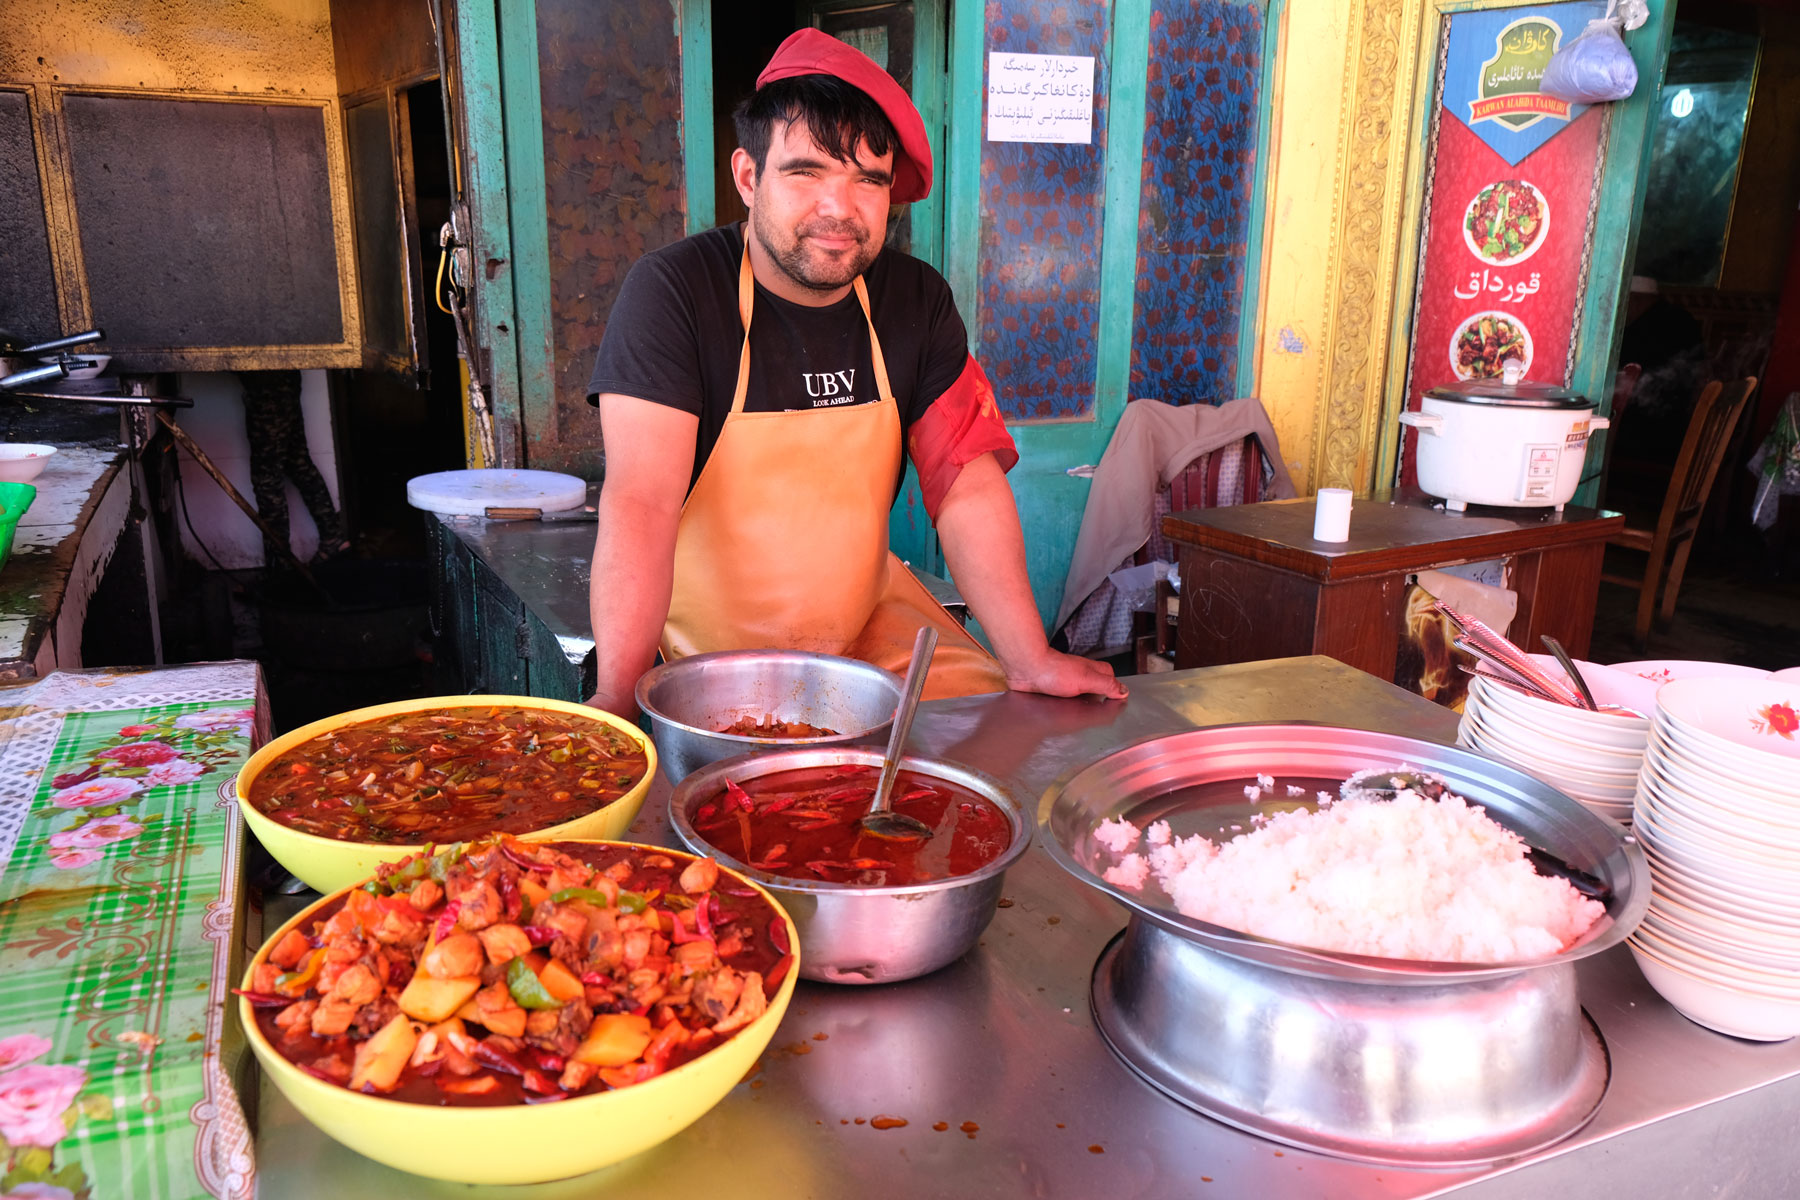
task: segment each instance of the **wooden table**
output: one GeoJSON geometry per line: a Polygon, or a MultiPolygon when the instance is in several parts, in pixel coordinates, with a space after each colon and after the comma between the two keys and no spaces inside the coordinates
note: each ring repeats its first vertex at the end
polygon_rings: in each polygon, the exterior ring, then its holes
{"type": "Polygon", "coordinates": [[[1547,509],[1472,508],[1467,513],[1448,513],[1421,495],[1356,500],[1348,542],[1326,543],[1313,540],[1314,502],[1311,498],[1180,512],[1164,518],[1164,534],[1180,548],[1181,601],[1175,666],[1185,668],[1311,654],[1324,654],[1384,679],[1394,679],[1408,576],[1422,570],[1499,559],[1508,560],[1508,586],[1518,594],[1518,610],[1509,633],[1517,644],[1536,648],[1540,634],[1552,634],[1578,658],[1588,651],[1605,540],[1625,524],[1619,513],[1571,506],[1559,514],[1547,509]]]}

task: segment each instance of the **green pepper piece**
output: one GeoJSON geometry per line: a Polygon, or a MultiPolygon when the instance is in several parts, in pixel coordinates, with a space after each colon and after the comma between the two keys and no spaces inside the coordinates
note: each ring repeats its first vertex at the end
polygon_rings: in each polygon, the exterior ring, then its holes
{"type": "MultiPolygon", "coordinates": [[[[599,890],[585,887],[569,887],[557,891],[550,896],[552,903],[561,903],[573,899],[578,899],[603,907],[610,907],[612,903],[607,894],[599,890]]],[[[621,893],[621,907],[624,896],[631,893],[621,893]]]]}
{"type": "Polygon", "coordinates": [[[633,914],[642,913],[649,905],[652,896],[629,891],[621,891],[618,898],[618,906],[621,911],[633,914]]]}
{"type": "Polygon", "coordinates": [[[549,993],[536,974],[522,958],[513,958],[507,965],[507,984],[512,998],[519,1006],[528,1010],[544,1010],[560,1008],[563,1004],[549,993]]]}

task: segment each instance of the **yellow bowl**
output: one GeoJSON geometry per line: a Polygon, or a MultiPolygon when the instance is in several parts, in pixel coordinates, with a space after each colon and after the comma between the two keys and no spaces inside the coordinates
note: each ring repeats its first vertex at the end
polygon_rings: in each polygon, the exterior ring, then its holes
{"type": "MultiPolygon", "coordinates": [[[[795,959],[766,1012],[719,1046],[645,1083],[548,1104],[483,1107],[445,1107],[407,1102],[359,1092],[321,1080],[291,1063],[262,1034],[249,1001],[239,997],[239,1016],[255,1058],[284,1097],[321,1131],[362,1155],[406,1172],[463,1183],[522,1184],[569,1178],[609,1166],[671,1138],[711,1109],[747,1074],[780,1025],[799,978],[799,934],[790,917],[772,895],[742,875],[721,866],[720,873],[754,889],[784,920],[795,959]]],[[[242,986],[249,991],[255,970],[285,933],[310,921],[316,912],[340,898],[347,887],[310,905],[269,937],[246,970],[242,986]]],[[[617,843],[684,861],[695,857],[681,851],[633,843],[617,843]]]]}
{"type": "Polygon", "coordinates": [[[581,716],[607,724],[631,737],[648,757],[643,778],[623,796],[609,804],[570,821],[517,835],[527,841],[619,839],[636,817],[658,767],[655,746],[641,729],[620,717],[586,705],[535,697],[496,695],[471,695],[413,699],[354,710],[305,725],[269,742],[252,756],[235,779],[238,808],[257,839],[285,869],[317,891],[333,892],[370,877],[383,862],[393,862],[424,847],[360,842],[321,837],[290,828],[261,813],[249,801],[250,784],[275,760],[299,744],[342,727],[392,716],[432,710],[492,706],[538,709],[581,716]]]}

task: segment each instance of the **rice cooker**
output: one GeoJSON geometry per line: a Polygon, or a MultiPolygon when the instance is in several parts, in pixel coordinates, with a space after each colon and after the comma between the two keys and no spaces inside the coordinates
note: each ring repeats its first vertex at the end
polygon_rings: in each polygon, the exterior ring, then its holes
{"type": "Polygon", "coordinates": [[[1420,489],[1444,499],[1449,510],[1460,511],[1472,504],[1511,507],[1552,507],[1560,513],[1581,482],[1590,432],[1608,427],[1609,419],[1595,415],[1596,404],[1562,387],[1519,382],[1511,370],[1505,379],[1475,380],[1431,389],[1424,394],[1421,411],[1401,413],[1400,422],[1418,430],[1416,465],[1420,489]]]}

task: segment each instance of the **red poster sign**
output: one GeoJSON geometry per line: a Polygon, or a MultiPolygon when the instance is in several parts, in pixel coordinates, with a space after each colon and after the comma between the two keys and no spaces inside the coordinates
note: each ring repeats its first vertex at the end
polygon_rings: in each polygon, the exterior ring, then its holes
{"type": "MultiPolygon", "coordinates": [[[[1458,49],[1458,32],[1470,34],[1468,52],[1448,55],[1447,73],[1458,72],[1463,59],[1487,74],[1445,79],[1431,174],[1424,252],[1420,268],[1406,408],[1417,410],[1424,392],[1442,385],[1501,376],[1508,360],[1519,362],[1527,382],[1567,383],[1596,177],[1604,107],[1575,107],[1536,92],[1533,79],[1559,39],[1558,6],[1547,9],[1457,15],[1452,22],[1478,16],[1492,23],[1511,20],[1500,33],[1452,28],[1452,50],[1458,49]],[[1513,78],[1518,90],[1495,94],[1482,84],[1513,78]],[[1526,129],[1534,143],[1515,144],[1503,130],[1526,129]]],[[[1412,437],[1403,444],[1402,482],[1415,483],[1412,437]]]]}

